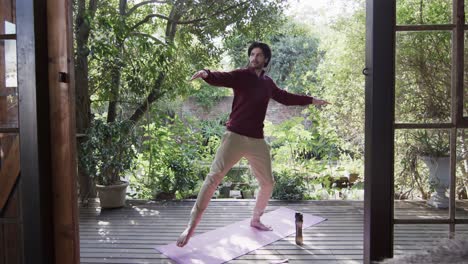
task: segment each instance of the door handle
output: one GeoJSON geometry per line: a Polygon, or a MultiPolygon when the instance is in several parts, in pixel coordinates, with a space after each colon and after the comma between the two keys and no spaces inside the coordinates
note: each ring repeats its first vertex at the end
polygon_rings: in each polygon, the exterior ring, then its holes
{"type": "Polygon", "coordinates": [[[369,70],[367,67],[363,69],[362,72],[363,75],[368,76],[369,74],[369,70]]]}

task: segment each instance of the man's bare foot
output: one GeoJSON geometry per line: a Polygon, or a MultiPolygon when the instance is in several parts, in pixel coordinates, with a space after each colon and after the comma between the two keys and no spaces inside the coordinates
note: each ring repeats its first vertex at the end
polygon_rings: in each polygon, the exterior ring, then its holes
{"type": "Polygon", "coordinates": [[[251,219],[250,226],[263,231],[271,231],[274,229],[270,226],[265,225],[259,220],[252,220],[251,219]]]}
{"type": "Polygon", "coordinates": [[[181,234],[178,239],[176,243],[177,246],[180,247],[184,247],[189,241],[189,240],[193,234],[194,230],[193,228],[187,227],[181,234]]]}

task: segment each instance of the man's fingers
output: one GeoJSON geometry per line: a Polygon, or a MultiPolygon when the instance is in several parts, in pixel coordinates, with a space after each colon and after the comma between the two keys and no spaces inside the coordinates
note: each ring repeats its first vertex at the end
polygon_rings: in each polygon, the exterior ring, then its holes
{"type": "Polygon", "coordinates": [[[205,78],[207,77],[207,73],[203,70],[201,71],[199,71],[192,76],[190,80],[192,81],[193,80],[199,78],[205,78]]]}
{"type": "Polygon", "coordinates": [[[315,104],[318,105],[323,105],[332,104],[329,102],[324,100],[318,99],[317,99],[315,104]]]}
{"type": "Polygon", "coordinates": [[[192,76],[190,80],[192,81],[193,80],[200,77],[200,73],[198,72],[196,73],[192,76]]]}

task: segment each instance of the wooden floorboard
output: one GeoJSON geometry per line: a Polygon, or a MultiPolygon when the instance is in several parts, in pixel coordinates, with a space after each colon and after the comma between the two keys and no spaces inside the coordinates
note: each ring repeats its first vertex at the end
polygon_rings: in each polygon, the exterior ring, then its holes
{"type": "MultiPolygon", "coordinates": [[[[101,210],[95,203],[86,208],[80,208],[80,247],[82,264],[101,263],[175,263],[159,253],[153,247],[174,242],[187,223],[190,211],[194,201],[151,202],[143,201],[129,201],[126,207],[114,210],[101,210]]],[[[294,236],[287,237],[229,262],[237,264],[250,263],[268,263],[274,260],[289,259],[289,263],[357,264],[363,262],[363,201],[309,201],[297,202],[271,201],[267,211],[271,211],[283,206],[296,210],[326,218],[329,220],[304,230],[304,247],[295,245],[294,236]]],[[[448,225],[412,225],[395,225],[395,244],[394,251],[395,255],[421,252],[448,235],[448,225]]],[[[195,235],[209,231],[250,217],[254,204],[254,200],[213,200],[206,211],[195,235]]],[[[446,210],[435,210],[425,206],[424,203],[403,203],[396,204],[395,215],[400,218],[429,217],[437,218],[444,217],[446,210]]],[[[468,203],[462,203],[456,215],[468,219],[468,203]]],[[[468,225],[457,225],[457,233],[468,235],[468,225]]]]}

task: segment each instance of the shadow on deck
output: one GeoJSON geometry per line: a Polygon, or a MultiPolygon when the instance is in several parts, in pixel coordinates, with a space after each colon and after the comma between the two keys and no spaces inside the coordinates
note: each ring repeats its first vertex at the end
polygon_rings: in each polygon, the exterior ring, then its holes
{"type": "MultiPolygon", "coordinates": [[[[182,201],[160,202],[131,200],[124,209],[102,210],[94,204],[80,210],[81,263],[174,263],[153,248],[157,245],[167,244],[176,240],[185,227],[194,201],[182,201]]],[[[270,201],[267,211],[274,210],[281,206],[326,218],[329,220],[304,230],[304,247],[299,247],[294,243],[294,234],[229,262],[230,263],[268,263],[274,260],[289,259],[289,263],[325,263],[330,264],[363,263],[363,201],[302,201],[298,202],[270,201]]],[[[434,246],[437,241],[448,236],[449,226],[444,224],[395,225],[394,255],[420,252],[428,247],[434,246]]],[[[250,217],[254,204],[253,200],[220,200],[212,200],[195,234],[195,235],[227,225],[250,217]]],[[[400,218],[442,218],[448,216],[448,210],[434,209],[421,202],[395,202],[395,217],[400,218]]],[[[457,204],[457,218],[468,218],[468,200],[457,204]]],[[[456,225],[456,234],[468,235],[468,225],[456,225]]]]}

